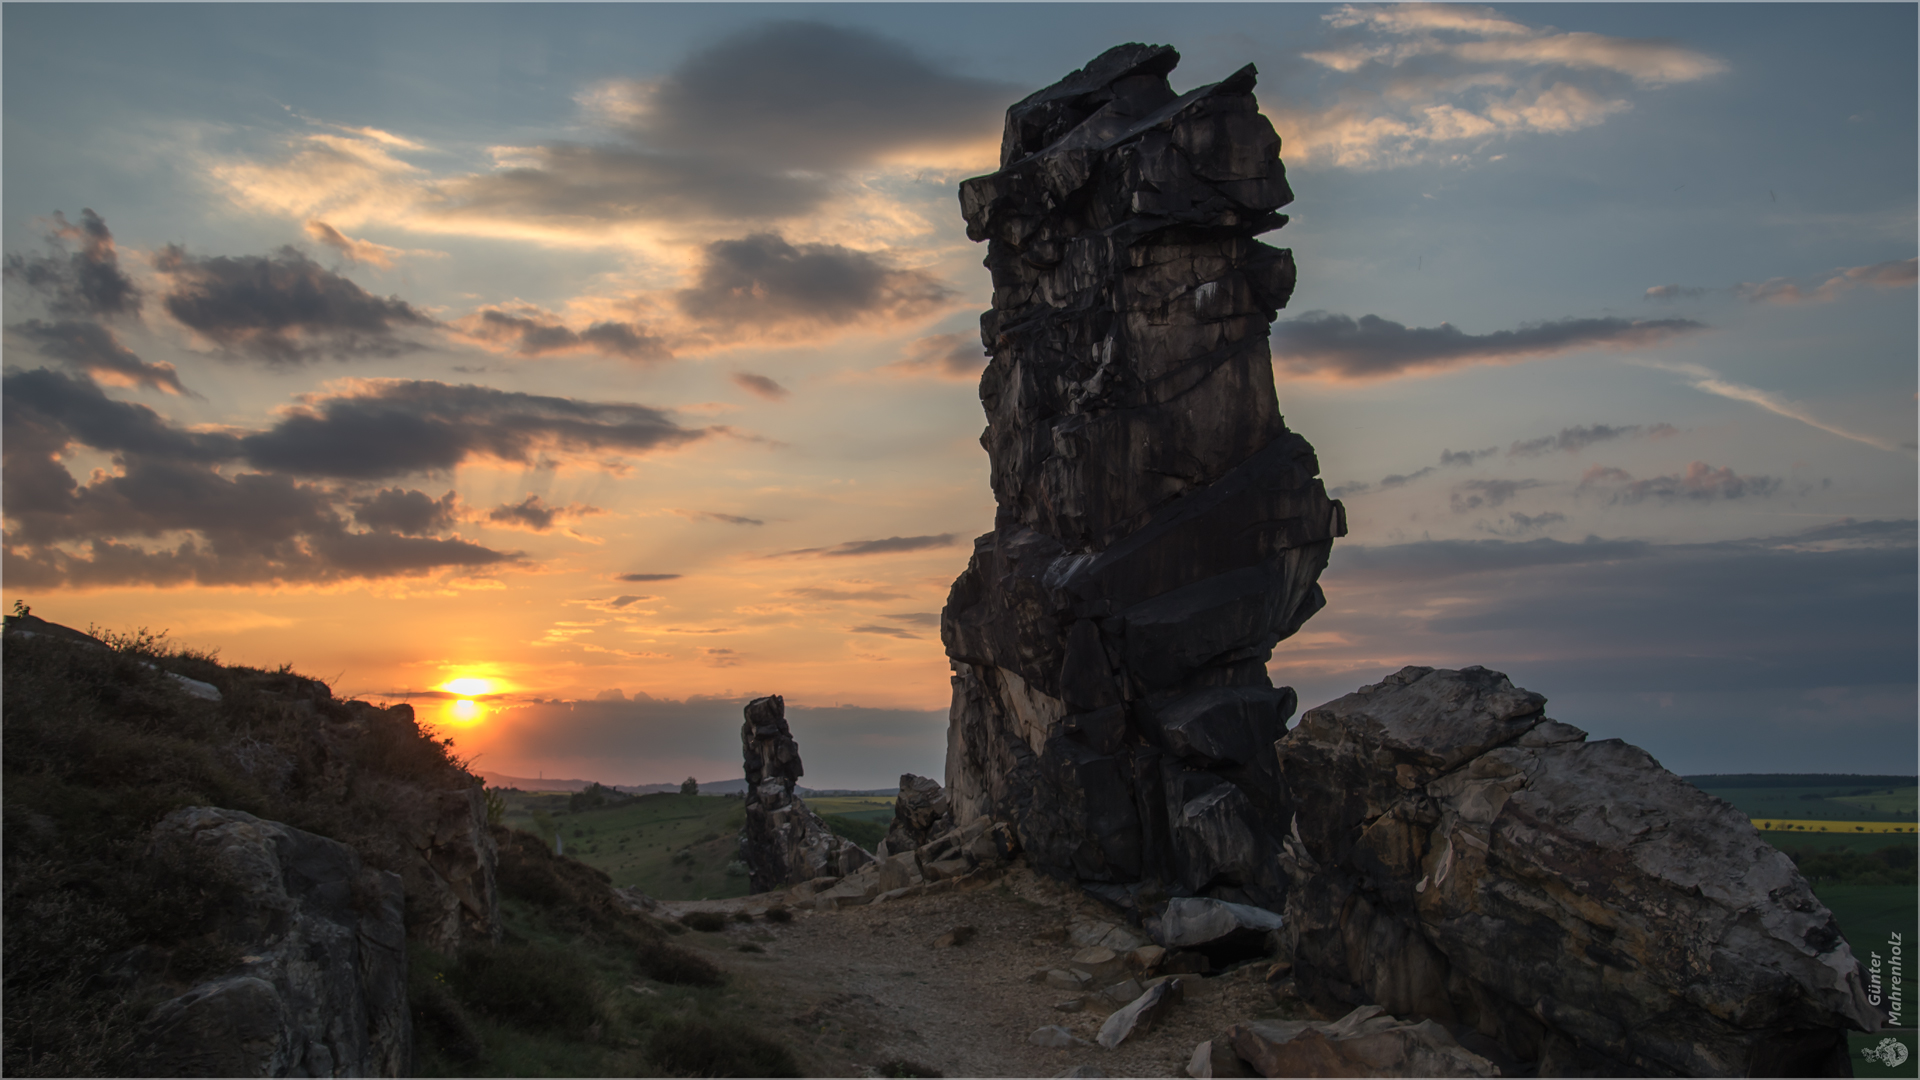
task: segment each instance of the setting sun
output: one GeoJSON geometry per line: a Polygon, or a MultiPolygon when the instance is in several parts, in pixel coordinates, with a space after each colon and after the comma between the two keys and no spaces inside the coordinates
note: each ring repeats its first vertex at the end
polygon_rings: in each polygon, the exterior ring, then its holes
{"type": "MultiPolygon", "coordinates": [[[[498,681],[490,678],[474,676],[465,676],[449,680],[441,685],[439,689],[464,696],[471,695],[484,695],[496,692],[498,681]]],[[[471,701],[464,704],[471,705],[471,701]]]]}
{"type": "Polygon", "coordinates": [[[463,723],[471,723],[480,716],[480,708],[473,700],[461,699],[452,704],[450,714],[455,721],[463,723]]]}

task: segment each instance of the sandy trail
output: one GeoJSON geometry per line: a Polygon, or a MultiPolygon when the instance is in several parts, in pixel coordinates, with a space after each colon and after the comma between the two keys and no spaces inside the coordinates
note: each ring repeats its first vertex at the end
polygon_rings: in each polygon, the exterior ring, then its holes
{"type": "MultiPolygon", "coordinates": [[[[1081,1065],[1108,1076],[1181,1076],[1194,1045],[1247,1018],[1281,1016],[1260,964],[1209,979],[1187,978],[1187,997],[1163,1023],[1108,1052],[1092,1042],[1111,1007],[1091,997],[1082,1012],[1060,1012],[1053,1005],[1077,994],[1028,981],[1034,972],[1064,966],[1076,949],[1063,940],[1065,927],[1076,914],[1116,922],[1115,913],[1062,884],[1018,868],[993,883],[891,903],[822,912],[795,910],[791,924],[735,923],[719,934],[688,934],[677,940],[701,948],[763,995],[768,1033],[792,1046],[813,1075],[872,1076],[886,1062],[903,1060],[938,1070],[946,1076],[1052,1076],[1081,1065]],[[1029,1044],[1030,1033],[1052,1023],[1067,1029],[1087,1044],[1053,1050],[1029,1044]],[[935,948],[934,938],[961,924],[974,927],[977,935],[963,947],[935,948]],[[766,951],[758,954],[736,951],[751,941],[766,951]]],[[[764,908],[766,897],[747,900],[661,905],[669,910],[764,908]]]]}

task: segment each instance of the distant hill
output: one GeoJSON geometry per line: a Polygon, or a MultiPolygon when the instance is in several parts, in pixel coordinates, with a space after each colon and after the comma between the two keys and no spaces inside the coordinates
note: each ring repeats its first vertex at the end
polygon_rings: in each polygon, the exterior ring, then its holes
{"type": "Polygon", "coordinates": [[[1913,786],[1920,782],[1920,778],[1915,775],[1841,774],[1806,773],[1802,774],[1709,774],[1682,776],[1683,779],[1701,788],[1824,787],[1850,786],[1871,788],[1913,786]]]}
{"type": "MultiPolygon", "coordinates": [[[[480,775],[489,787],[514,788],[524,791],[582,791],[595,781],[580,779],[553,779],[520,777],[499,773],[481,771],[480,775]]],[[[798,785],[795,790],[802,796],[893,796],[898,794],[898,787],[875,789],[813,789],[798,785]]],[[[718,795],[744,795],[747,786],[744,777],[720,781],[698,781],[701,794],[718,795]]],[[[605,785],[620,792],[637,795],[680,791],[679,782],[640,785],[605,785]]]]}

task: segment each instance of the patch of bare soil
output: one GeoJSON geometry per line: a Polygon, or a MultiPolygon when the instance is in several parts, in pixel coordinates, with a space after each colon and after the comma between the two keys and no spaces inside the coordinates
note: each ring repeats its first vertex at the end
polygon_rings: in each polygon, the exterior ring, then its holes
{"type": "MultiPolygon", "coordinates": [[[[1210,978],[1184,976],[1185,999],[1154,1029],[1137,1033],[1111,1052],[1093,1041],[1115,1003],[1030,981],[1035,973],[1065,966],[1075,952],[1064,931],[1076,917],[1122,922],[1116,913],[1071,887],[1018,867],[986,883],[965,882],[953,891],[881,904],[820,912],[796,909],[791,923],[731,923],[720,933],[684,935],[679,942],[701,948],[760,996],[767,1033],[793,1047],[811,1076],[876,1076],[890,1063],[905,1062],[949,1076],[1052,1076],[1080,1066],[1108,1076],[1180,1076],[1196,1044],[1247,1018],[1305,1016],[1293,999],[1278,1000],[1265,981],[1266,965],[1254,964],[1210,978]],[[1029,1036],[1046,1025],[1059,1025],[1084,1042],[1063,1049],[1034,1046],[1029,1036]],[[962,925],[975,931],[962,945],[936,947],[936,938],[962,925]],[[1087,1003],[1080,1011],[1060,1012],[1054,1005],[1084,995],[1087,1003]],[[739,952],[747,944],[765,951],[739,952]]],[[[770,897],[664,906],[671,910],[762,910],[770,897]]]]}

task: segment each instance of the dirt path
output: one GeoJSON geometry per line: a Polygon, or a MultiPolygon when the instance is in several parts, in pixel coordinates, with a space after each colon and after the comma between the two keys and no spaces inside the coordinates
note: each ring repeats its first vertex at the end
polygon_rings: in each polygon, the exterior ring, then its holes
{"type": "MultiPolygon", "coordinates": [[[[1195,1045],[1250,1017],[1280,1015],[1260,964],[1208,979],[1186,978],[1187,997],[1162,1024],[1108,1052],[1092,1042],[1111,1007],[1091,997],[1081,1012],[1057,1012],[1054,1004],[1080,995],[1029,981],[1033,973],[1063,966],[1075,951],[1063,932],[1076,915],[1118,922],[1113,913],[1070,887],[1017,869],[993,883],[944,894],[827,912],[795,910],[791,924],[735,923],[719,934],[687,934],[678,940],[703,949],[763,994],[769,1032],[795,1048],[811,1074],[872,1077],[886,1062],[907,1061],[953,1076],[1052,1076],[1081,1065],[1108,1076],[1180,1076],[1195,1045]],[[1033,1046],[1028,1036],[1050,1023],[1064,1027],[1087,1044],[1054,1050],[1033,1046]],[[975,937],[962,947],[934,948],[937,936],[961,925],[974,927],[975,937]],[[737,951],[747,943],[760,946],[762,953],[737,951]]],[[[677,910],[746,906],[736,901],[666,905],[677,910]]]]}

